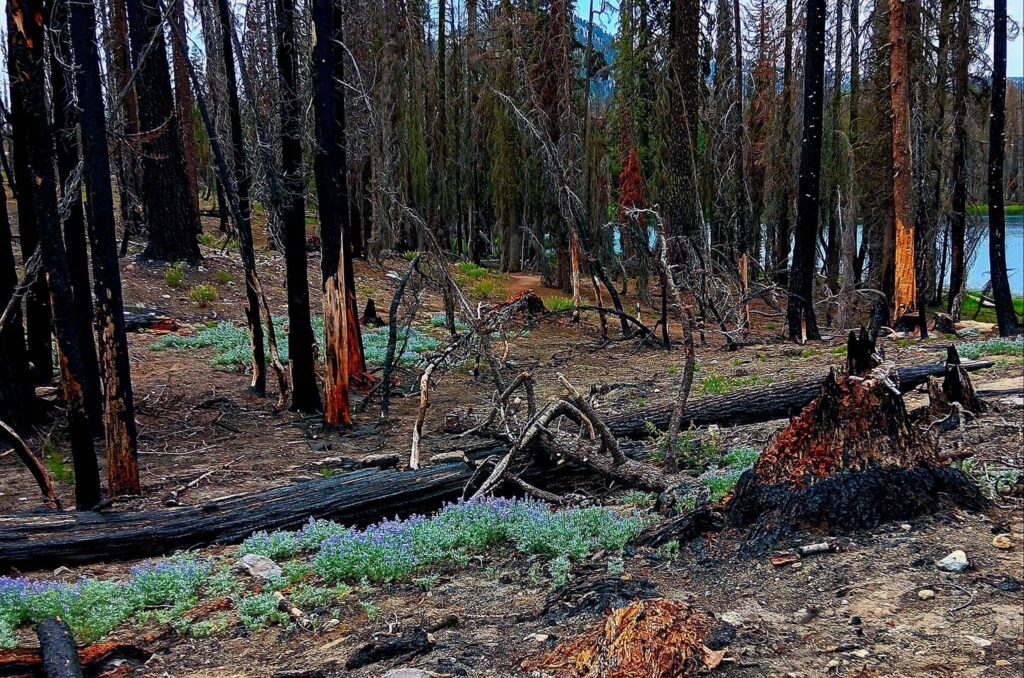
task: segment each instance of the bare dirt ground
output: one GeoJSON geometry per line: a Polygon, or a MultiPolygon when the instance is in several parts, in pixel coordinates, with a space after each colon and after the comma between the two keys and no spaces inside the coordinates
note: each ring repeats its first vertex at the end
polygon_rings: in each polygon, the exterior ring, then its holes
{"type": "MultiPolygon", "coordinates": [[[[733,623],[739,632],[717,674],[740,676],[1011,676],[1024,672],[1024,514],[1020,503],[1000,500],[985,516],[951,512],[838,538],[844,550],[776,568],[765,555],[745,555],[725,536],[697,551],[683,548],[676,558],[643,548],[626,555],[622,578],[649,580],[660,595],[689,601],[733,623]],[[933,562],[960,548],[971,559],[971,570],[960,575],[938,572],[933,562]],[[993,535],[1011,533],[1012,549],[995,549],[993,535]],[[934,591],[934,598],[919,598],[921,589],[934,591]]],[[[521,676],[520,663],[600,619],[600,609],[561,619],[559,614],[540,615],[550,584],[531,575],[531,562],[512,552],[497,549],[462,569],[441,568],[430,592],[410,583],[357,588],[341,602],[337,625],[329,631],[233,628],[210,639],[166,632],[161,650],[134,675],[195,676],[379,676],[394,665],[421,667],[444,675],[521,676]],[[459,615],[460,624],[437,632],[434,652],[399,664],[385,662],[347,673],[344,660],[359,645],[451,614],[459,615]]],[[[202,477],[177,499],[183,505],[305,480],[321,475],[324,459],[355,459],[385,450],[407,455],[416,398],[395,399],[390,423],[378,427],[376,403],[358,416],[355,433],[322,431],[294,413],[274,411],[274,390],[263,400],[246,395],[247,374],[211,367],[211,351],[151,350],[160,333],[143,332],[129,336],[139,427],[143,496],[118,503],[117,509],[160,508],[169,492],[202,477]]],[[[595,316],[576,326],[561,318],[541,321],[507,347],[516,369],[529,369],[538,381],[541,402],[557,394],[556,373],[562,373],[582,389],[602,387],[600,411],[608,412],[671,401],[683,354],[638,347],[632,342],[601,343],[595,316]]],[[[122,265],[126,305],[156,309],[176,319],[185,333],[211,319],[242,323],[243,289],[224,275],[242,279],[236,252],[205,245],[203,266],[183,268],[184,282],[172,289],[165,281],[165,268],[127,258],[122,265]],[[219,299],[204,306],[189,299],[188,290],[199,284],[215,285],[219,299]]],[[[755,332],[765,343],[726,353],[715,335],[698,348],[694,397],[700,397],[706,378],[718,376],[761,384],[824,373],[845,359],[833,349],[843,338],[804,347],[775,342],[785,319],[759,316],[755,332]]],[[[945,450],[974,450],[976,459],[1020,464],[1024,412],[1012,399],[996,398],[990,413],[941,440],[945,450]]],[[[492,386],[458,368],[438,381],[427,422],[427,450],[443,438],[436,432],[450,409],[490,401],[492,386]]],[[[37,510],[39,503],[29,474],[8,454],[0,456],[0,512],[37,510]]],[[[408,262],[395,258],[378,266],[356,263],[360,304],[372,296],[383,316],[397,282],[387,272],[403,271],[408,262]]],[[[886,342],[886,353],[900,365],[941,362],[948,340],[886,342]]],[[[276,252],[260,252],[259,266],[273,310],[286,316],[283,261],[276,252]]],[[[976,387],[1010,388],[1024,381],[1021,358],[1000,356],[994,368],[975,375],[976,387]]],[[[722,446],[763,448],[783,422],[721,429],[722,446]]],[[[29,445],[68,459],[61,417],[56,411],[51,423],[38,429],[29,445]]],[[[116,563],[29,574],[39,578],[124,577],[130,564],[116,563]]],[[[502,293],[530,288],[547,297],[563,293],[541,289],[535,275],[507,277],[502,293]]],[[[430,329],[430,315],[441,309],[440,300],[428,295],[415,324],[423,331],[443,338],[444,329],[430,329]]],[[[596,501],[615,503],[619,487],[587,486],[596,501]]],[[[73,486],[58,482],[64,504],[73,505],[73,486]]],[[[418,374],[402,372],[403,389],[412,388],[418,374]]],[[[310,280],[319,280],[318,259],[310,259],[310,280]]],[[[822,535],[799,535],[793,543],[817,542],[822,535]]],[[[131,639],[139,631],[128,627],[113,634],[131,639]]],[[[312,285],[314,314],[321,301],[317,285],[312,285]]],[[[925,402],[924,394],[911,394],[907,406],[925,402]]],[[[591,567],[605,570],[605,556],[599,553],[591,567]]]]}

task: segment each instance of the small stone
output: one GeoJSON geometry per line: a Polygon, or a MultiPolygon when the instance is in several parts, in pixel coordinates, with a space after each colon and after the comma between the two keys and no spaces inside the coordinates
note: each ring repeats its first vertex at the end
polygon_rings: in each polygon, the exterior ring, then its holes
{"type": "Polygon", "coordinates": [[[244,570],[251,576],[265,581],[278,578],[282,576],[282,569],[270,558],[262,555],[254,554],[247,554],[240,559],[235,565],[233,569],[238,570],[244,570]]]}
{"type": "Polygon", "coordinates": [[[995,666],[998,667],[1006,667],[1011,665],[1010,661],[1004,659],[1000,659],[995,662],[995,666]]]}
{"type": "Polygon", "coordinates": [[[1001,549],[1010,549],[1012,546],[1012,542],[1011,535],[1007,534],[999,534],[994,538],[992,543],[994,547],[1001,549]]]}
{"type": "Polygon", "coordinates": [[[332,631],[340,625],[340,620],[335,618],[331,618],[325,623],[322,628],[322,632],[325,633],[332,631]]]}
{"type": "Polygon", "coordinates": [[[381,678],[432,678],[439,677],[441,674],[436,673],[417,668],[399,668],[390,670],[381,676],[381,678]]]}
{"type": "Polygon", "coordinates": [[[936,563],[937,568],[943,571],[955,573],[961,573],[967,570],[969,566],[969,562],[967,556],[963,550],[955,550],[947,556],[936,563]]]}
{"type": "Polygon", "coordinates": [[[721,620],[733,626],[740,626],[744,623],[744,619],[735,611],[729,611],[721,614],[721,620]]]}
{"type": "Polygon", "coordinates": [[[975,644],[982,648],[987,648],[992,645],[992,641],[979,637],[971,635],[966,635],[966,638],[975,644]]]}
{"type": "Polygon", "coordinates": [[[865,649],[856,649],[851,654],[856,657],[861,659],[865,658],[869,656],[869,651],[865,649]]]}
{"type": "Polygon", "coordinates": [[[817,616],[818,612],[817,608],[810,607],[812,608],[802,608],[796,611],[793,615],[793,622],[797,624],[806,624],[813,620],[817,616]]]}
{"type": "Polygon", "coordinates": [[[918,598],[922,600],[929,600],[934,598],[936,594],[933,590],[927,589],[923,589],[917,592],[918,598]]]}
{"type": "Polygon", "coordinates": [[[905,523],[900,525],[901,530],[909,532],[912,528],[913,527],[909,524],[905,523]]]}
{"type": "Polygon", "coordinates": [[[545,642],[550,638],[550,634],[540,633],[533,633],[529,635],[523,640],[532,640],[536,642],[545,642]]]}
{"type": "Polygon", "coordinates": [[[834,659],[830,661],[829,661],[827,665],[826,664],[827,668],[835,668],[839,666],[840,666],[841,662],[838,660],[834,659]]]}

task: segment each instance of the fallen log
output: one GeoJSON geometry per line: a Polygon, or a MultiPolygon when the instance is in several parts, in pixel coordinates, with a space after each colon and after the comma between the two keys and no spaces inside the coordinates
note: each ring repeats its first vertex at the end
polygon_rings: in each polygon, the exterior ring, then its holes
{"type": "MultiPolygon", "coordinates": [[[[756,423],[795,416],[821,392],[822,378],[814,377],[775,383],[767,386],[740,389],[726,395],[689,400],[682,416],[684,425],[704,426],[712,424],[734,426],[756,423]]],[[[670,403],[635,411],[606,417],[605,421],[611,431],[618,437],[640,438],[650,436],[649,423],[662,430],[668,426],[674,405],[670,403]]],[[[927,382],[929,377],[945,375],[945,364],[925,365],[898,369],[899,387],[905,393],[927,382]]],[[[971,372],[990,367],[994,364],[988,361],[961,362],[961,369],[971,372]]]]}
{"type": "MultiPolygon", "coordinates": [[[[141,664],[148,660],[156,647],[153,643],[157,639],[157,634],[145,634],[134,643],[111,641],[94,643],[76,648],[78,663],[86,673],[93,676],[103,664],[114,659],[129,660],[134,663],[141,664]]],[[[44,675],[44,652],[39,648],[17,648],[0,650],[0,676],[44,675]]]]}
{"type": "MultiPolygon", "coordinates": [[[[190,547],[241,541],[256,530],[295,529],[312,516],[333,519],[349,524],[366,524],[387,516],[435,508],[445,501],[456,500],[476,469],[470,464],[454,462],[413,470],[367,468],[332,477],[219,499],[198,505],[137,512],[17,513],[0,516],[0,568],[37,569],[72,564],[151,557],[190,547]]],[[[756,423],[798,412],[821,392],[821,380],[806,379],[782,383],[758,389],[746,389],[726,395],[692,400],[687,403],[684,420],[698,425],[756,423]]],[[[645,420],[662,427],[668,425],[672,404],[605,418],[614,436],[639,438],[649,435],[645,420]]],[[[440,451],[463,450],[472,463],[506,452],[503,443],[491,439],[474,443],[456,440],[440,451]]],[[[944,371],[944,364],[900,369],[900,387],[907,390],[944,371]]],[[[962,369],[974,370],[993,365],[986,362],[963,363],[962,369]]]]}
{"type": "Polygon", "coordinates": [[[77,652],[76,644],[70,628],[67,623],[59,617],[47,617],[36,624],[35,629],[40,645],[40,652],[42,660],[42,672],[48,678],[83,678],[82,668],[77,652]]]}

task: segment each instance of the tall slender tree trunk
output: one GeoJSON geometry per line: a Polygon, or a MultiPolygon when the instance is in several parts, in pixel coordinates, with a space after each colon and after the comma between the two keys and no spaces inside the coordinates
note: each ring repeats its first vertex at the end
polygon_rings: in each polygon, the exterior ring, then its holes
{"type": "Polygon", "coordinates": [[[669,8],[669,90],[673,108],[677,112],[665,138],[667,158],[667,174],[663,191],[665,207],[666,235],[669,240],[670,261],[675,264],[683,264],[685,257],[684,240],[689,241],[699,255],[703,252],[704,234],[697,190],[695,160],[697,145],[698,111],[700,76],[700,52],[699,48],[701,3],[697,0],[671,0],[669,8]]]}
{"type": "MultiPolygon", "coordinates": [[[[17,220],[22,260],[25,265],[39,245],[35,200],[35,192],[29,188],[33,179],[29,164],[29,157],[32,151],[28,145],[27,127],[35,123],[30,112],[33,102],[26,102],[25,97],[30,88],[27,83],[23,84],[16,60],[8,53],[8,81],[10,86],[13,168],[13,179],[10,183],[21,188],[17,192],[17,220]]],[[[53,362],[51,324],[52,315],[46,278],[39,274],[24,295],[27,350],[32,380],[35,384],[48,384],[52,381],[54,368],[53,362]]],[[[10,8],[8,14],[8,40],[12,39],[16,29],[11,23],[10,8]]]]}
{"type": "Polygon", "coordinates": [[[58,210],[52,134],[45,83],[44,33],[46,12],[40,0],[7,0],[9,58],[16,76],[11,82],[12,90],[17,89],[22,100],[27,123],[18,134],[23,135],[29,181],[22,184],[22,191],[32,196],[43,266],[49,285],[57,346],[62,360],[63,386],[75,476],[76,507],[80,510],[91,509],[101,500],[98,467],[81,385],[83,372],[82,344],[75,321],[74,302],[67,254],[61,233],[58,210]]]}
{"type": "Polygon", "coordinates": [[[916,309],[917,297],[915,266],[915,223],[910,102],[909,36],[910,24],[908,17],[910,9],[906,0],[889,0],[890,80],[890,92],[892,108],[893,160],[893,197],[896,231],[895,256],[895,277],[891,310],[892,318],[896,319],[916,309]]]}
{"type": "Polygon", "coordinates": [[[1005,116],[1007,49],[1007,0],[994,0],[993,68],[991,110],[989,124],[989,156],[987,178],[989,230],[989,255],[993,296],[1000,335],[1005,336],[1018,333],[1020,329],[1018,324],[1007,273],[1003,173],[1005,154],[1005,116]]]}
{"type": "MultiPolygon", "coordinates": [[[[20,303],[14,305],[6,325],[0,328],[0,354],[3,358],[0,362],[0,420],[8,423],[18,430],[26,430],[32,416],[33,392],[29,372],[21,307],[20,303]]],[[[5,309],[16,289],[18,282],[17,268],[7,206],[7,194],[0,176],[0,309],[5,309]]]]}
{"type": "Polygon", "coordinates": [[[110,168],[96,34],[94,4],[70,0],[71,38],[73,42],[77,97],[81,113],[80,121],[85,184],[87,193],[93,281],[96,300],[96,328],[103,382],[104,424],[106,449],[108,490],[113,495],[137,494],[141,491],[137,458],[137,433],[119,266],[110,168]]]}
{"type": "Polygon", "coordinates": [[[239,250],[246,280],[246,317],[249,330],[252,356],[252,374],[249,391],[262,396],[266,391],[266,359],[264,349],[264,334],[261,321],[260,286],[257,276],[251,224],[250,180],[244,144],[232,41],[233,22],[228,0],[217,0],[217,4],[221,33],[226,79],[227,107],[231,136],[230,144],[232,157],[234,187],[238,200],[241,223],[235,223],[239,250]]]}
{"type": "Polygon", "coordinates": [[[961,295],[965,281],[966,198],[967,194],[967,135],[966,126],[970,96],[969,91],[968,67],[970,58],[971,8],[969,0],[957,0],[957,21],[955,35],[953,78],[953,111],[952,126],[953,148],[951,166],[950,250],[950,282],[946,309],[958,320],[961,295]]]}
{"type": "Polygon", "coordinates": [[[321,410],[321,401],[315,373],[316,341],[312,330],[306,252],[305,195],[302,149],[302,133],[295,47],[295,12],[293,0],[276,0],[276,45],[279,82],[282,138],[281,143],[281,162],[285,195],[283,225],[285,232],[285,247],[289,324],[289,358],[292,381],[292,408],[301,412],[311,413],[321,410]]]}
{"type": "Polygon", "coordinates": [[[853,305],[852,293],[859,282],[859,273],[857,263],[857,233],[858,229],[857,190],[857,149],[859,126],[860,76],[860,0],[850,0],[850,80],[848,140],[846,162],[846,187],[845,204],[838,207],[843,209],[842,241],[840,261],[841,290],[843,297],[840,307],[839,327],[845,328],[849,321],[849,312],[853,305]]]}
{"type": "MultiPolygon", "coordinates": [[[[129,30],[125,0],[110,0],[111,11],[109,36],[110,74],[114,86],[110,92],[111,107],[118,107],[122,133],[130,138],[139,133],[139,111],[138,98],[133,79],[129,41],[129,30]]],[[[118,176],[120,188],[120,210],[125,234],[124,241],[126,245],[128,234],[137,232],[143,222],[142,207],[140,203],[140,179],[135,157],[128,144],[121,140],[117,141],[118,157],[118,176]]]]}
{"type": "MultiPolygon", "coordinates": [[[[737,220],[737,238],[739,255],[741,258],[746,256],[751,247],[756,249],[760,243],[752,241],[750,223],[751,213],[745,175],[746,155],[745,130],[743,113],[744,102],[743,35],[739,0],[733,0],[734,41],[735,53],[735,101],[737,122],[733,129],[735,152],[734,162],[737,220]]],[[[743,263],[739,267],[742,271],[747,264],[743,263]]]]}
{"type": "Polygon", "coordinates": [[[803,125],[797,193],[797,209],[795,243],[789,283],[789,296],[787,312],[790,339],[798,341],[820,338],[814,310],[813,283],[815,268],[816,240],[820,210],[820,194],[825,42],[826,0],[808,0],[805,42],[803,125]]]}
{"type": "MultiPolygon", "coordinates": [[[[172,40],[172,60],[176,107],[175,108],[181,131],[182,147],[189,202],[198,208],[198,174],[196,160],[196,145],[193,121],[194,101],[190,84],[186,62],[190,58],[186,50],[178,46],[177,41],[172,40]]],[[[173,0],[169,20],[181,34],[187,34],[187,26],[184,0],[173,0]]],[[[196,218],[197,234],[202,232],[201,219],[196,218]]]]}
{"type": "Polygon", "coordinates": [[[839,210],[840,202],[840,194],[844,187],[845,155],[843,149],[843,132],[841,128],[842,97],[843,79],[844,0],[836,0],[836,17],[833,84],[830,103],[830,113],[832,133],[830,160],[831,190],[826,198],[829,209],[827,228],[826,257],[825,265],[826,283],[832,293],[839,292],[839,280],[841,252],[840,233],[842,216],[839,210]]]}
{"type": "Polygon", "coordinates": [[[199,230],[198,204],[192,201],[184,158],[181,131],[172,90],[162,16],[158,6],[160,0],[127,0],[127,5],[136,91],[138,95],[142,159],[142,183],[140,191],[145,212],[149,240],[143,256],[158,261],[199,261],[201,256],[196,235],[199,230]]]}
{"type": "Polygon", "coordinates": [[[332,0],[314,0],[311,7],[314,35],[311,70],[316,144],[314,159],[322,249],[321,268],[322,275],[325,337],[325,393],[324,412],[325,422],[332,425],[351,425],[349,386],[349,306],[346,301],[344,260],[346,251],[345,236],[347,230],[341,221],[348,216],[347,193],[339,189],[337,178],[345,164],[337,136],[338,106],[343,106],[343,100],[338,102],[334,85],[336,37],[341,27],[335,25],[335,15],[332,0]]]}
{"type": "Polygon", "coordinates": [[[775,165],[782,169],[777,174],[777,178],[782,184],[776,207],[776,220],[773,263],[776,283],[782,286],[788,286],[791,231],[791,219],[793,199],[792,190],[792,181],[789,175],[791,144],[791,135],[790,131],[793,111],[794,76],[793,71],[793,33],[794,29],[793,12],[793,0],[786,0],[783,56],[784,60],[781,111],[779,122],[780,130],[780,147],[778,152],[782,155],[782,161],[775,165]]]}

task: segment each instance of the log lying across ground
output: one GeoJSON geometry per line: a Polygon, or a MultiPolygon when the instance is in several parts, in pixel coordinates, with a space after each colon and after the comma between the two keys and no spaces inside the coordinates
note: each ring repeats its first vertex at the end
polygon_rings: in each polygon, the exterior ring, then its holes
{"type": "MultiPolygon", "coordinates": [[[[779,382],[766,386],[741,389],[726,395],[689,400],[683,415],[683,423],[697,426],[718,425],[735,426],[756,423],[795,416],[820,393],[823,381],[822,376],[779,382]]],[[[673,403],[606,417],[605,422],[616,436],[632,438],[645,437],[650,434],[647,422],[665,430],[671,416],[673,403]]],[[[898,372],[900,389],[905,393],[927,382],[928,378],[943,376],[945,367],[942,363],[922,366],[900,368],[898,372]]],[[[971,361],[962,363],[962,368],[969,372],[991,367],[994,363],[987,361],[971,361]]]]}
{"type": "MultiPolygon", "coordinates": [[[[194,546],[241,541],[255,531],[296,528],[313,516],[333,519],[349,524],[361,524],[418,510],[428,510],[459,496],[476,467],[459,461],[413,470],[367,468],[328,479],[319,479],[258,492],[238,495],[199,505],[138,512],[18,513],[0,517],[0,568],[36,569],[67,564],[151,557],[194,546]]],[[[771,420],[796,414],[821,392],[822,378],[809,378],[739,391],[727,395],[691,400],[683,419],[697,424],[739,425],[771,420]]],[[[621,438],[648,436],[647,420],[662,428],[669,422],[670,406],[643,409],[605,419],[613,433],[621,438]]],[[[496,441],[454,441],[449,446],[449,450],[462,449],[473,462],[505,451],[496,441]]],[[[900,369],[900,385],[905,391],[925,382],[929,376],[943,375],[943,364],[900,369]]],[[[962,365],[967,371],[989,367],[993,363],[973,362],[962,365]]]]}

